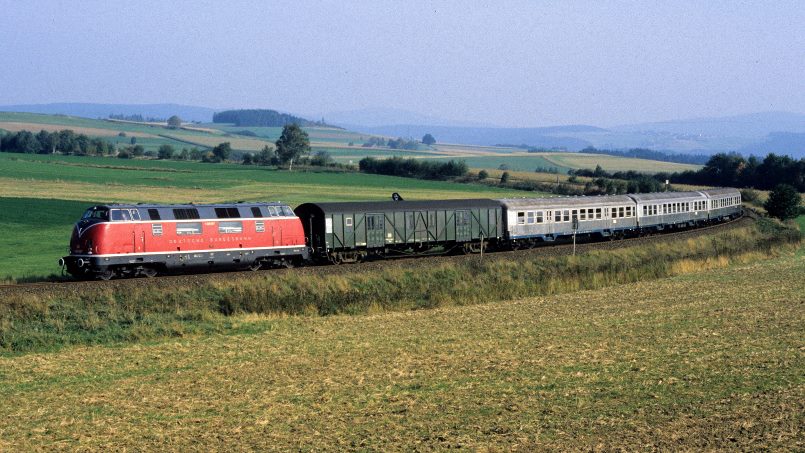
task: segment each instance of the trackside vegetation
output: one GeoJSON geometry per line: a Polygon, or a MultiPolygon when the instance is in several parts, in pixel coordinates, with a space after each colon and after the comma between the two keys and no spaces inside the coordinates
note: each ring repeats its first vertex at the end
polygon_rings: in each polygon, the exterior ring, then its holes
{"type": "Polygon", "coordinates": [[[305,269],[242,276],[238,278],[212,277],[204,283],[160,285],[128,285],[118,290],[89,288],[73,294],[45,295],[32,294],[12,295],[0,304],[0,350],[10,353],[54,350],[66,345],[132,342],[207,333],[231,333],[256,328],[239,321],[238,315],[279,315],[320,316],[413,310],[564,293],[652,279],[715,268],[781,254],[796,248],[800,241],[800,231],[762,218],[757,223],[694,239],[652,243],[613,250],[590,252],[579,256],[519,258],[491,257],[430,263],[426,260],[414,260],[367,270],[326,273],[309,272],[305,269]]]}

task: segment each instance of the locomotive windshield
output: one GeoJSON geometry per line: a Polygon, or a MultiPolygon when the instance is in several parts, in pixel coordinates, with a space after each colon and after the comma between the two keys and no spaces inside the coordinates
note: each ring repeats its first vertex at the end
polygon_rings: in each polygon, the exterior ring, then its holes
{"type": "Polygon", "coordinates": [[[86,210],[81,219],[96,219],[101,220],[108,221],[109,217],[109,212],[107,208],[103,207],[93,207],[86,210]]]}

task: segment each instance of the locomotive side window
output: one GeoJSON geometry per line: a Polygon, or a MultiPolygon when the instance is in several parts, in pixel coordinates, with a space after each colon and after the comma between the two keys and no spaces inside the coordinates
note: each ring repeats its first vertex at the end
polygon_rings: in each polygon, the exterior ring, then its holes
{"type": "Polygon", "coordinates": [[[181,223],[176,223],[176,231],[177,235],[198,235],[202,233],[202,224],[199,222],[185,222],[181,223]]]}
{"type": "Polygon", "coordinates": [[[178,208],[173,210],[174,216],[176,220],[195,219],[200,219],[199,214],[197,208],[178,208]]]}
{"type": "Polygon", "coordinates": [[[236,207],[219,207],[214,209],[217,218],[240,218],[240,213],[236,207]]]}
{"type": "Polygon", "coordinates": [[[160,214],[158,210],[159,209],[155,209],[151,208],[149,210],[148,208],[148,213],[151,220],[161,220],[160,214]]]}
{"type": "Polygon", "coordinates": [[[251,207],[251,211],[253,216],[256,218],[263,217],[260,207],[251,207]]]}
{"type": "Polygon", "coordinates": [[[219,233],[224,234],[243,233],[243,227],[242,222],[238,221],[221,221],[218,226],[219,230],[219,233]]]}

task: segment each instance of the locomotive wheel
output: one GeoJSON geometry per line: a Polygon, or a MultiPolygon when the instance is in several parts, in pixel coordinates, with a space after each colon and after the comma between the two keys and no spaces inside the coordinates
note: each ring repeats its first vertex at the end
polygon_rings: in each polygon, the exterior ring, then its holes
{"type": "Polygon", "coordinates": [[[151,278],[155,277],[158,273],[156,269],[148,267],[143,267],[139,274],[147,278],[151,278]]]}
{"type": "Polygon", "coordinates": [[[108,269],[104,271],[96,275],[101,280],[107,281],[112,279],[115,275],[114,271],[108,269]]]}
{"type": "Polygon", "coordinates": [[[262,267],[262,262],[258,261],[253,261],[248,267],[249,270],[254,271],[260,270],[262,267]]]}

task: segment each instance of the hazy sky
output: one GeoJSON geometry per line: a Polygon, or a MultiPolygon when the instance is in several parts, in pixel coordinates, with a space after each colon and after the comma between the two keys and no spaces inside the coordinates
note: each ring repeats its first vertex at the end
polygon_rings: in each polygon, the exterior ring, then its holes
{"type": "Polygon", "coordinates": [[[329,1],[176,2],[172,1],[0,1],[0,104],[67,102],[129,103],[177,103],[215,107],[261,107],[310,114],[378,107],[404,109],[448,119],[483,122],[509,126],[536,126],[583,123],[607,126],[615,124],[776,110],[805,113],[805,1],[677,1],[637,2],[594,1],[584,2],[556,1],[509,2],[329,1]]]}

